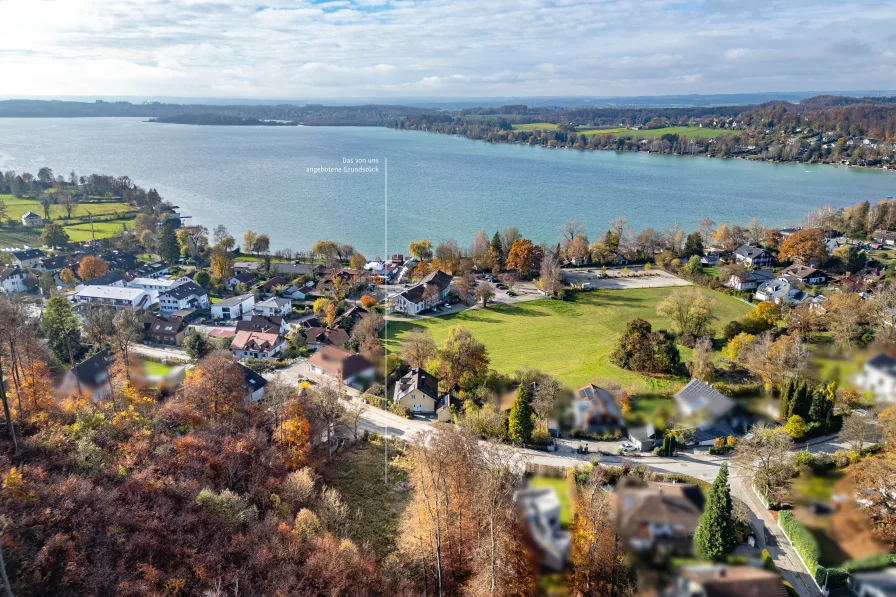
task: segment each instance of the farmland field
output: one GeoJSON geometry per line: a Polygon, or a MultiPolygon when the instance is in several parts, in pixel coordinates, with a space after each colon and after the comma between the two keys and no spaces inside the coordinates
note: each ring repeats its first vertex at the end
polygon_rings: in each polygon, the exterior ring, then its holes
{"type": "MultiPolygon", "coordinates": [[[[461,325],[487,346],[493,369],[508,374],[526,367],[536,368],[557,377],[567,386],[578,387],[592,381],[613,381],[635,392],[656,391],[673,382],[650,379],[610,364],[609,356],[619,335],[629,320],[639,316],[659,327],[670,327],[670,321],[656,313],[656,305],[672,292],[672,288],[641,289],[597,291],[577,294],[571,301],[541,300],[519,303],[513,306],[500,305],[468,310],[455,314],[413,321],[390,321],[387,326],[387,349],[398,350],[404,334],[413,329],[430,331],[438,346],[443,343],[450,328],[461,325]]],[[[714,327],[718,334],[726,323],[749,311],[751,307],[732,297],[702,289],[716,298],[714,327]]],[[[690,351],[682,350],[682,360],[686,359],[690,351]]]]}
{"type": "Polygon", "coordinates": [[[557,124],[544,122],[540,123],[536,123],[514,124],[512,128],[515,130],[529,131],[534,130],[557,130],[557,124]]]}

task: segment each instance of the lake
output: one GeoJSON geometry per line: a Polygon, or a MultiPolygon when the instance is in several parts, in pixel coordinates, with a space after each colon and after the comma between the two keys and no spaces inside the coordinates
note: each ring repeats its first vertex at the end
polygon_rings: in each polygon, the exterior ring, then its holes
{"type": "Polygon", "coordinates": [[[625,216],[633,228],[664,228],[675,221],[691,231],[702,217],[744,225],[754,216],[767,225],[782,226],[799,223],[806,211],[827,204],[839,206],[896,195],[896,173],[823,165],[781,164],[637,153],[568,150],[488,143],[430,133],[361,127],[219,127],[147,123],[135,118],[0,119],[0,169],[33,172],[46,165],[67,178],[69,172],[126,175],[145,188],[153,187],[192,218],[186,221],[212,227],[222,222],[239,240],[247,228],[270,235],[273,248],[308,249],[318,238],[350,243],[369,257],[404,251],[409,241],[420,238],[439,239],[453,237],[466,246],[481,227],[491,234],[512,225],[537,242],[557,242],[561,225],[567,218],[582,221],[591,240],[603,233],[612,217],[625,216]],[[384,207],[388,185],[388,225],[384,207]]]}

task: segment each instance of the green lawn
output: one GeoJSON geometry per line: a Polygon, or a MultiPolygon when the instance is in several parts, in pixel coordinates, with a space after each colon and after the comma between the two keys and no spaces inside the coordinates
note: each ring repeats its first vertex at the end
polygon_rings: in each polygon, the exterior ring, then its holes
{"type": "MultiPolygon", "coordinates": [[[[118,202],[111,202],[93,203],[85,202],[77,205],[72,212],[72,219],[86,217],[89,213],[96,217],[118,214],[124,215],[131,214],[135,211],[131,206],[118,202]]],[[[6,194],[0,196],[6,205],[8,210],[7,217],[17,220],[28,211],[32,211],[42,216],[44,215],[43,208],[39,202],[28,198],[18,198],[12,195],[6,194]]],[[[66,213],[62,205],[51,205],[50,210],[51,219],[58,221],[63,225],[65,222],[66,213]]]]}
{"type": "Polygon", "coordinates": [[[142,368],[147,375],[154,376],[165,376],[173,369],[172,365],[147,360],[142,362],[142,368]]]}
{"type": "Polygon", "coordinates": [[[533,488],[552,488],[558,496],[560,504],[560,523],[563,528],[568,528],[572,522],[574,510],[572,501],[569,492],[566,477],[533,476],[529,480],[529,485],[533,488]]]}
{"type": "Polygon", "coordinates": [[[112,237],[120,235],[123,227],[128,230],[133,230],[133,220],[129,219],[121,219],[102,222],[95,222],[92,224],[93,234],[91,231],[91,223],[82,223],[71,225],[63,225],[64,229],[69,236],[72,242],[81,242],[89,240],[94,236],[98,239],[112,237]]]}
{"type": "MultiPolygon", "coordinates": [[[[623,370],[609,362],[609,356],[619,335],[629,320],[641,317],[660,327],[669,327],[670,321],[656,313],[656,305],[672,292],[674,288],[653,288],[626,290],[606,290],[574,294],[575,300],[563,301],[545,299],[519,303],[514,306],[491,306],[486,309],[473,309],[456,314],[410,322],[390,321],[387,327],[387,349],[397,350],[404,334],[413,329],[424,329],[430,332],[439,346],[443,343],[450,327],[461,325],[487,346],[492,368],[506,374],[525,367],[536,368],[559,378],[564,384],[574,388],[592,381],[613,380],[634,392],[655,391],[668,381],[663,380],[658,384],[635,373],[623,370]]],[[[726,323],[749,311],[751,307],[734,298],[707,290],[701,290],[716,297],[715,328],[719,333],[726,323]]]]}
{"type": "Polygon", "coordinates": [[[21,247],[25,245],[33,247],[40,245],[40,236],[43,229],[23,228],[16,228],[0,227],[0,247],[4,248],[9,247],[21,247]]]}
{"type": "MultiPolygon", "coordinates": [[[[88,215],[93,215],[95,219],[108,221],[94,221],[94,234],[97,239],[120,235],[122,224],[133,230],[133,218],[136,212],[131,206],[118,202],[106,202],[94,203],[86,202],[78,204],[73,210],[71,218],[67,218],[64,208],[58,204],[50,207],[51,220],[63,226],[72,242],[83,242],[92,238],[88,215]]],[[[26,245],[34,246],[39,245],[39,237],[43,228],[33,229],[11,228],[0,228],[0,247],[15,247],[26,245]]],[[[0,194],[0,198],[6,205],[8,219],[18,221],[23,213],[31,211],[43,216],[43,208],[38,201],[26,198],[20,198],[7,194],[0,194]]]]}
{"type": "Polygon", "coordinates": [[[515,130],[529,131],[536,130],[557,130],[558,125],[554,123],[541,122],[539,123],[515,124],[511,127],[515,130]]]}

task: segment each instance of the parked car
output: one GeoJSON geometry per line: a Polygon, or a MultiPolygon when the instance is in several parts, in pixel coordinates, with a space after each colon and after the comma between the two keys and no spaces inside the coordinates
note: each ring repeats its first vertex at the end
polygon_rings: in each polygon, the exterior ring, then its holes
{"type": "Polygon", "coordinates": [[[507,289],[507,286],[503,284],[498,284],[497,287],[499,290],[503,290],[507,289]]]}
{"type": "Polygon", "coordinates": [[[517,293],[511,290],[507,290],[505,294],[512,297],[517,296],[517,293]]]}
{"type": "Polygon", "coordinates": [[[623,452],[628,452],[637,451],[638,449],[634,444],[627,442],[621,444],[620,448],[621,448],[623,452]]]}

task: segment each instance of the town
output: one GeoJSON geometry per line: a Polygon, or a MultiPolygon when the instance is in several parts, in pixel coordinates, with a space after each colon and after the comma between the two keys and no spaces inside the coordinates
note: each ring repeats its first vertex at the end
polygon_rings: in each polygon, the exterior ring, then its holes
{"type": "Polygon", "coordinates": [[[307,250],[271,249],[272,239],[249,229],[239,242],[223,227],[193,225],[154,191],[145,192],[126,177],[57,178],[43,168],[40,176],[12,175],[12,194],[91,204],[88,180],[109,182],[111,195],[133,212],[135,230],[73,242],[47,208],[42,217],[19,199],[20,216],[0,226],[40,230],[41,247],[19,246],[0,253],[4,449],[1,457],[5,572],[41,593],[56,574],[72,585],[137,593],[239,583],[262,595],[282,586],[311,591],[318,581],[342,594],[454,593],[467,582],[502,587],[503,594],[549,593],[561,585],[572,594],[766,595],[893,594],[896,478],[896,287],[896,199],[811,211],[800,227],[774,229],[755,219],[743,224],[702,221],[698,230],[634,231],[618,217],[592,241],[575,219],[564,223],[555,243],[536,244],[515,227],[490,234],[481,229],[468,248],[451,239],[413,241],[403,252],[367,258],[343,242],[323,239],[307,250]],[[157,525],[173,508],[186,527],[173,546],[157,525]],[[111,550],[102,537],[107,531],[128,545],[110,567],[90,565],[111,550]],[[207,552],[202,525],[230,530],[209,540],[227,554],[207,552]],[[277,542],[266,562],[242,562],[267,542],[277,542]],[[308,555],[299,566],[282,562],[290,550],[308,555]],[[460,545],[479,541],[492,548],[467,552],[460,545]],[[242,536],[243,547],[226,545],[231,533],[242,536]],[[121,511],[122,499],[135,500],[135,511],[121,511]],[[49,519],[48,508],[73,510],[49,519]],[[38,538],[24,530],[47,527],[38,538]]]}

